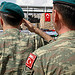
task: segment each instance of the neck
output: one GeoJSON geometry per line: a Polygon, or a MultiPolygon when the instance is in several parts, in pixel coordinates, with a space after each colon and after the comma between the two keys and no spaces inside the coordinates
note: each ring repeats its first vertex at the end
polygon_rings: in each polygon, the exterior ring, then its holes
{"type": "Polygon", "coordinates": [[[59,36],[60,35],[69,31],[71,31],[71,29],[67,28],[69,27],[64,26],[59,30],[58,34],[59,32],[59,36]]]}
{"type": "Polygon", "coordinates": [[[18,28],[16,29],[20,28],[17,26],[13,27],[15,26],[7,25],[3,25],[3,31],[7,30],[8,29],[18,28]]]}

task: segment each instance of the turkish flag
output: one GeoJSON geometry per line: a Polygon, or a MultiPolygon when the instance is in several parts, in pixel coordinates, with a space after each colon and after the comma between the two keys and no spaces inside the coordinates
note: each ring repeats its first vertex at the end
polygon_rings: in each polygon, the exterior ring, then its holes
{"type": "Polygon", "coordinates": [[[36,55],[35,55],[31,53],[30,54],[27,60],[25,65],[31,69],[33,65],[36,58],[36,55]]]}
{"type": "Polygon", "coordinates": [[[50,16],[51,18],[50,13],[45,13],[45,20],[46,22],[50,22],[51,21],[50,18],[50,16]]]}

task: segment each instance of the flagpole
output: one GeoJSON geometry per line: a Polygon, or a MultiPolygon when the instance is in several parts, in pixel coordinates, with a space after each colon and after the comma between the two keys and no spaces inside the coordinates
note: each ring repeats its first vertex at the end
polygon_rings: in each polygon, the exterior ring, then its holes
{"type": "Polygon", "coordinates": [[[28,5],[27,7],[27,21],[28,19],[28,5]]]}
{"type": "MultiPolygon", "coordinates": [[[[47,11],[46,12],[47,8],[46,10],[46,3],[45,5],[45,14],[47,11]]],[[[46,1],[47,4],[47,0],[46,1]]]]}

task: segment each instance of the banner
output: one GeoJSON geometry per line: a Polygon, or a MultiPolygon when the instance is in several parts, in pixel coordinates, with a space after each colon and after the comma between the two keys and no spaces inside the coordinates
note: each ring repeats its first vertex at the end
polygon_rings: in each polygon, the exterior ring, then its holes
{"type": "Polygon", "coordinates": [[[51,21],[50,18],[50,13],[45,13],[45,20],[46,22],[50,22],[51,21]]]}

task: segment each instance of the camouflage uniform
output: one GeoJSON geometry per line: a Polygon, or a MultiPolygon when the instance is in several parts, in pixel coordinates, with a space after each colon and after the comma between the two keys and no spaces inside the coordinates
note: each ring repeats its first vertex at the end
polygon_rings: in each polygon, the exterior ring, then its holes
{"type": "Polygon", "coordinates": [[[56,41],[52,43],[42,47],[37,50],[32,54],[35,54],[37,57],[37,59],[36,59],[32,69],[30,70],[27,66],[26,68],[25,75],[75,75],[75,31],[70,31],[65,33],[61,35],[60,35],[56,41]]]}
{"type": "Polygon", "coordinates": [[[23,70],[24,66],[22,65],[25,65],[26,60],[30,52],[32,52],[39,47],[44,45],[43,38],[41,42],[41,38],[38,36],[39,37],[35,36],[36,37],[29,35],[29,36],[19,31],[18,29],[14,28],[15,29],[10,29],[6,30],[3,34],[0,35],[0,75],[22,75],[23,70]]]}

